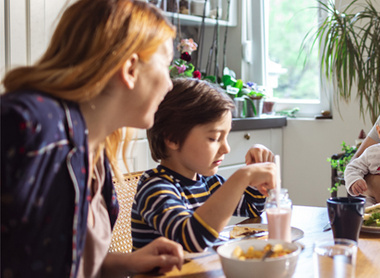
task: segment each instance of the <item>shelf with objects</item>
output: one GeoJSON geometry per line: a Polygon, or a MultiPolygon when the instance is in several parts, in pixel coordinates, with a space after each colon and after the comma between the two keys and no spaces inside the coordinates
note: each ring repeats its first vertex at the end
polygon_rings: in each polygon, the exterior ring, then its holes
{"type": "MultiPolygon", "coordinates": [[[[178,24],[178,19],[180,23],[180,24],[188,26],[200,26],[198,25],[202,23],[202,17],[200,16],[190,15],[171,12],[165,12],[165,15],[172,20],[174,24],[178,24]]],[[[236,19],[235,21],[231,20],[229,21],[223,20],[219,20],[220,27],[221,26],[236,26],[236,19]]],[[[208,26],[212,26],[216,24],[217,20],[213,18],[204,18],[205,25],[208,26]]]]}
{"type": "Polygon", "coordinates": [[[199,26],[203,21],[206,26],[214,26],[217,22],[221,26],[236,26],[236,0],[164,0],[152,0],[151,3],[156,5],[162,9],[167,17],[175,24],[179,24],[189,26],[199,26]]]}

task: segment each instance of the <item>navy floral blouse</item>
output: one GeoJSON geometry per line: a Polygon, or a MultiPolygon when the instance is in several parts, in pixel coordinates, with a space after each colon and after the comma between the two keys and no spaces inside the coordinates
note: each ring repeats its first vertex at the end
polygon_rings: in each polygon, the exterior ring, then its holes
{"type": "MultiPolygon", "coordinates": [[[[87,129],[77,103],[57,99],[41,92],[27,91],[6,93],[1,99],[1,277],[76,277],[85,242],[89,194],[87,187],[88,173],[88,160],[87,129]]],[[[117,218],[118,205],[107,158],[105,162],[106,176],[103,193],[107,206],[112,228],[117,218]]]]}

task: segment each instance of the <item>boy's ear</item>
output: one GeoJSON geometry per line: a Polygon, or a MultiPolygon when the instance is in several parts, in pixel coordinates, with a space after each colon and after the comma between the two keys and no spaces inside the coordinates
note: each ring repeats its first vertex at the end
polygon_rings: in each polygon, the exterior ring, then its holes
{"type": "Polygon", "coordinates": [[[380,127],[377,123],[376,128],[377,132],[379,137],[380,137],[380,127]]]}
{"type": "Polygon", "coordinates": [[[139,73],[138,66],[139,62],[139,58],[137,54],[133,53],[124,63],[121,70],[121,79],[124,84],[130,89],[133,89],[136,83],[139,73]]]}
{"type": "Polygon", "coordinates": [[[164,141],[167,147],[168,148],[172,150],[178,150],[179,148],[179,144],[175,142],[168,139],[164,139],[164,141]]]}

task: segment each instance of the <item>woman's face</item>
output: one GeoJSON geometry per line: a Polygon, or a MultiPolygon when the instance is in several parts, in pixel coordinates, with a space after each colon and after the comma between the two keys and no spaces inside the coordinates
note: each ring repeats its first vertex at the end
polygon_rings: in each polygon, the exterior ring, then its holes
{"type": "Polygon", "coordinates": [[[173,85],[169,73],[169,67],[173,58],[173,39],[169,39],[164,43],[162,44],[148,62],[140,62],[139,73],[140,71],[139,78],[136,85],[136,92],[138,95],[135,99],[136,103],[135,103],[137,110],[139,113],[133,126],[134,127],[146,129],[152,127],[154,120],[154,115],[157,110],[159,105],[164,98],[168,91],[172,89],[173,85]]]}

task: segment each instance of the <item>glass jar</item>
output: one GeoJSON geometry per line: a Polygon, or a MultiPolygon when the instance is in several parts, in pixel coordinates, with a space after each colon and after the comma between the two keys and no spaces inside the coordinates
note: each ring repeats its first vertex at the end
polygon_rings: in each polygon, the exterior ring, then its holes
{"type": "Polygon", "coordinates": [[[269,195],[266,201],[265,208],[268,224],[268,239],[277,239],[286,241],[291,243],[291,222],[292,206],[292,202],[288,194],[288,190],[282,187],[277,197],[277,189],[273,189],[269,191],[269,195]]]}
{"type": "Polygon", "coordinates": [[[179,9],[181,14],[190,14],[190,2],[192,1],[188,0],[180,0],[179,3],[179,9]]]}

